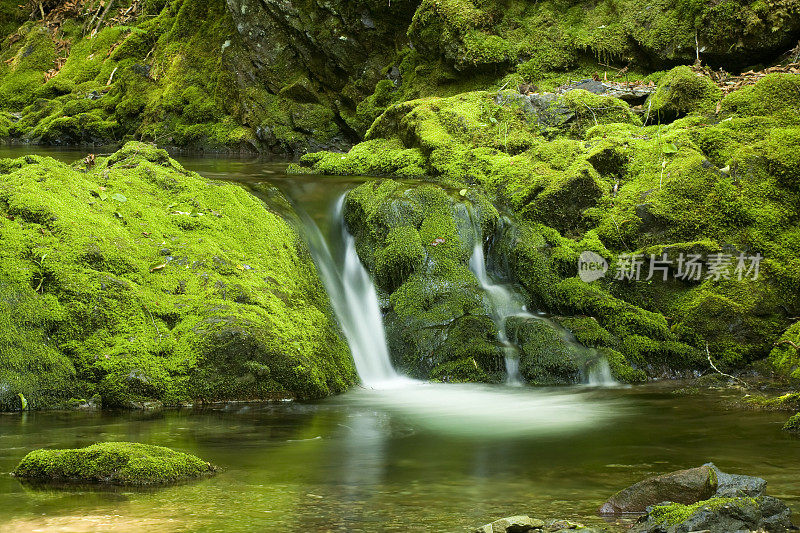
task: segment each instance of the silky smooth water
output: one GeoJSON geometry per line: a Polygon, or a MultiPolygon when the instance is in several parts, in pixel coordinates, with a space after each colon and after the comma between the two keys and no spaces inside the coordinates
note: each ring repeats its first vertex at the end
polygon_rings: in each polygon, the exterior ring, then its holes
{"type": "MultiPolygon", "coordinates": [[[[769,480],[769,491],[800,513],[800,441],[779,430],[787,415],[730,409],[721,392],[689,397],[672,394],[670,384],[611,389],[584,387],[542,389],[472,385],[435,385],[400,379],[382,364],[371,368],[381,347],[380,335],[360,333],[364,387],[321,402],[260,405],[233,404],[225,408],[144,412],[59,412],[0,414],[0,472],[9,472],[26,452],[37,447],[78,447],[105,440],[128,440],[167,446],[196,454],[222,468],[214,478],[159,489],[139,490],[90,487],[35,487],[21,483],[8,474],[0,474],[0,531],[260,531],[461,531],[500,517],[518,513],[603,524],[594,511],[610,494],[646,476],[713,461],[725,471],[759,475],[769,480]]],[[[326,235],[341,230],[330,210],[333,200],[367,178],[331,178],[286,176],[285,166],[256,159],[178,158],[188,167],[210,177],[240,182],[270,203],[271,194],[261,184],[275,184],[307,214],[330,252],[333,277],[356,276],[342,287],[366,283],[345,234],[338,247],[326,235]],[[336,264],[350,255],[351,264],[336,264]]],[[[0,157],[47,150],[0,148],[0,157]]],[[[376,301],[366,286],[353,297],[359,302],[376,301]]],[[[48,151],[50,155],[68,160],[80,157],[76,152],[48,151]]],[[[305,230],[313,249],[315,232],[305,230]]]]}

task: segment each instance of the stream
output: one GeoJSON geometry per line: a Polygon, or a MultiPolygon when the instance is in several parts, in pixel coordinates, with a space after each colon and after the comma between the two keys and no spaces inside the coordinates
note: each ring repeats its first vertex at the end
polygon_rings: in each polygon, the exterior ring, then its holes
{"type": "MultiPolygon", "coordinates": [[[[609,379],[593,379],[589,385],[546,388],[510,386],[428,384],[398,376],[390,366],[375,292],[335,211],[344,192],[372,178],[352,178],[286,175],[285,164],[253,159],[178,156],[181,163],[207,177],[235,181],[270,202],[263,184],[277,186],[297,207],[306,236],[353,353],[363,385],[343,395],[316,402],[294,402],[141,412],[32,412],[0,415],[0,532],[36,529],[44,531],[242,531],[265,530],[308,531],[463,531],[504,516],[523,514],[544,518],[564,518],[597,525],[607,524],[594,511],[614,492],[648,476],[714,461],[725,472],[757,475],[769,480],[769,494],[782,499],[800,514],[800,441],[781,431],[787,413],[765,413],[729,407],[724,392],[685,396],[676,393],[678,382],[629,387],[605,386],[609,379]],[[216,477],[159,489],[39,487],[23,484],[8,474],[25,453],[39,447],[74,448],[105,440],[127,440],[166,446],[197,455],[223,468],[216,477]]],[[[0,158],[35,153],[72,161],[86,152],[29,147],[0,147],[0,158]]],[[[491,279],[476,251],[471,267],[500,304],[513,300],[496,280],[491,279]]],[[[509,383],[516,385],[513,354],[508,354],[509,383]]],[[[521,306],[512,313],[528,313],[521,306]]]]}

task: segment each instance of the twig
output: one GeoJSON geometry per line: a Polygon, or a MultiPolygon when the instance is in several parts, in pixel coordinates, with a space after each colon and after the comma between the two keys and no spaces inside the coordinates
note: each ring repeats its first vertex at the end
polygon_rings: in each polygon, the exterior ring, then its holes
{"type": "Polygon", "coordinates": [[[108,81],[106,85],[109,86],[111,85],[114,75],[117,70],[118,67],[115,67],[112,71],[108,81]]]}
{"type": "Polygon", "coordinates": [[[718,369],[714,363],[713,363],[709,348],[708,343],[706,343],[706,350],[709,363],[712,369],[723,376],[730,378],[730,379],[738,382],[745,387],[747,386],[745,382],[739,378],[725,373],[718,369]]]}
{"type": "Polygon", "coordinates": [[[794,348],[795,350],[800,351],[800,346],[793,342],[789,340],[783,340],[781,341],[775,342],[773,346],[776,347],[783,345],[788,345],[794,348]]]}
{"type": "Polygon", "coordinates": [[[98,20],[94,30],[92,33],[92,37],[98,30],[99,32],[100,27],[114,2],[114,0],[109,0],[109,1],[101,15],[98,20]]]}

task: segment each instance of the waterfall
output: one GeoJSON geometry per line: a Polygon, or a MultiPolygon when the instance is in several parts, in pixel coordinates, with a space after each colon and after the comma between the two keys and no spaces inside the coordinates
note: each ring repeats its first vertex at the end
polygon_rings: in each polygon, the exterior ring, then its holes
{"type": "Polygon", "coordinates": [[[336,259],[317,225],[308,216],[305,224],[310,247],[322,279],[330,297],[333,308],[347,340],[359,375],[363,385],[373,388],[381,388],[411,381],[398,375],[392,367],[377,294],[371,279],[356,252],[355,239],[347,232],[343,222],[344,195],[336,204],[333,221],[343,244],[340,257],[336,259]]]}
{"type": "Polygon", "coordinates": [[[483,248],[483,241],[481,231],[478,225],[475,225],[476,241],[469,265],[470,269],[479,281],[489,300],[491,307],[491,317],[498,329],[498,340],[504,345],[504,349],[507,385],[522,385],[523,381],[519,372],[519,349],[509,341],[505,329],[507,319],[513,316],[534,317],[526,309],[519,296],[504,285],[493,281],[487,271],[483,248]]]}
{"type": "MultiPolygon", "coordinates": [[[[470,213],[475,240],[474,248],[470,260],[469,267],[478,280],[488,299],[491,306],[490,316],[498,329],[498,339],[503,345],[507,384],[516,386],[524,384],[519,369],[519,348],[508,340],[506,329],[506,323],[509,318],[514,317],[536,318],[543,319],[527,311],[523,298],[507,284],[500,283],[492,279],[487,270],[483,246],[482,231],[474,213],[470,213]]],[[[594,350],[588,350],[580,346],[583,351],[592,354],[587,359],[586,374],[587,384],[591,386],[613,386],[618,384],[613,377],[607,360],[594,350]]],[[[571,334],[567,334],[569,342],[577,344],[571,334]]]]}

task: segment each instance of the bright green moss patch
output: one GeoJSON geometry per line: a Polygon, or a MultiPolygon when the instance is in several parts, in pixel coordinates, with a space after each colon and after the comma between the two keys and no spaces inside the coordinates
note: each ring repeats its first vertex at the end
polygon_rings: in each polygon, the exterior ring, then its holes
{"type": "Polygon", "coordinates": [[[672,503],[668,505],[663,505],[655,506],[648,512],[648,519],[655,523],[664,523],[669,526],[673,526],[687,520],[695,513],[699,511],[708,510],[712,512],[724,507],[742,506],[753,507],[758,507],[758,500],[753,498],[741,497],[735,498],[713,498],[688,505],[672,503]]]}
{"type": "Polygon", "coordinates": [[[6,310],[0,341],[7,349],[2,350],[2,407],[13,410],[17,393],[25,394],[32,409],[54,407],[70,399],[101,394],[103,406],[135,406],[152,400],[172,405],[197,401],[256,400],[291,397],[320,397],[343,391],[356,379],[351,358],[338,330],[308,251],[290,226],[242,188],[229,184],[211,183],[179,166],[165,151],[133,141],[107,159],[100,159],[90,168],[68,166],[48,158],[30,157],[0,161],[0,234],[5,246],[0,251],[0,307],[6,310]]]}
{"type": "Polygon", "coordinates": [[[769,361],[775,370],[781,374],[796,380],[800,380],[800,322],[795,322],[792,326],[788,328],[776,342],[769,355],[769,361]]]}
{"type": "Polygon", "coordinates": [[[32,451],[23,458],[13,472],[13,476],[32,481],[41,481],[107,483],[118,485],[162,485],[212,474],[216,470],[214,466],[193,455],[179,452],[164,447],[126,442],[105,442],[78,449],[52,450],[44,449],[32,451]]]}

